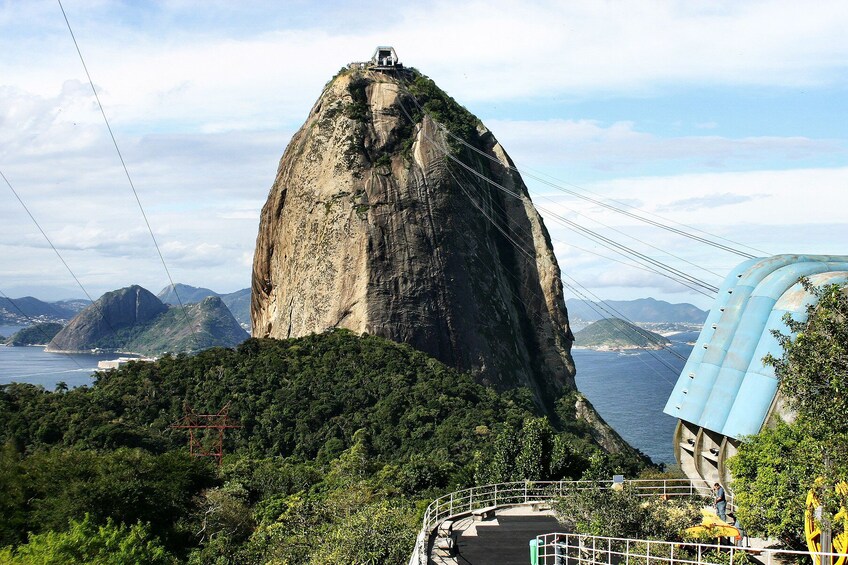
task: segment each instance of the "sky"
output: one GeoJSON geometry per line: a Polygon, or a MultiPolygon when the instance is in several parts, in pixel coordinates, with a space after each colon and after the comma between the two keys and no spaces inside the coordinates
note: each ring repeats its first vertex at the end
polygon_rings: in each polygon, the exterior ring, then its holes
{"type": "MultiPolygon", "coordinates": [[[[622,203],[662,222],[705,231],[730,246],[760,256],[782,253],[848,254],[848,5],[845,1],[608,1],[442,2],[299,1],[251,2],[173,0],[169,2],[63,0],[63,5],[133,183],[173,281],[229,293],[248,286],[260,211],[273,181],[280,156],[328,80],[347,62],[368,60],[377,45],[393,45],[404,64],[419,69],[484,122],[520,168],[551,184],[524,177],[550,231],[565,282],[602,299],[657,298],[709,308],[711,298],[642,268],[558,222],[561,216],[716,286],[743,257],[655,228],[559,190],[554,185],[603,201],[622,203]]],[[[0,169],[90,296],[137,283],[156,293],[169,282],[97,104],[57,1],[0,0],[0,169]]],[[[0,181],[0,291],[11,298],[29,295],[50,301],[84,295],[6,183],[0,181]]]]}

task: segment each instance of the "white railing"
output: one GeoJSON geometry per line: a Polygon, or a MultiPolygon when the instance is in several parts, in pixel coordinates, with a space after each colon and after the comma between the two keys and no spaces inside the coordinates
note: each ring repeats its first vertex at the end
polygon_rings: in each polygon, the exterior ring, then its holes
{"type": "MultiPolygon", "coordinates": [[[[571,492],[599,488],[610,488],[614,485],[612,479],[607,481],[523,481],[477,486],[457,491],[436,499],[428,505],[409,565],[427,565],[428,556],[428,548],[431,535],[438,525],[446,520],[467,515],[476,510],[492,507],[502,507],[528,504],[553,500],[571,492]]],[[[694,483],[687,479],[642,479],[638,480],[625,480],[623,484],[637,492],[641,496],[654,496],[673,497],[698,495],[708,498],[713,496],[710,488],[703,483],[694,483]]],[[[733,508],[732,495],[728,496],[728,507],[733,508]]]]}
{"type": "MultiPolygon", "coordinates": [[[[802,558],[811,556],[808,552],[802,551],[762,549],[724,545],[646,540],[592,536],[573,533],[551,533],[537,537],[538,565],[655,565],[732,565],[743,557],[753,556],[764,565],[774,565],[799,562],[802,558]]],[[[827,557],[832,557],[835,564],[842,554],[822,552],[816,554],[819,563],[831,562],[827,557]]]]}

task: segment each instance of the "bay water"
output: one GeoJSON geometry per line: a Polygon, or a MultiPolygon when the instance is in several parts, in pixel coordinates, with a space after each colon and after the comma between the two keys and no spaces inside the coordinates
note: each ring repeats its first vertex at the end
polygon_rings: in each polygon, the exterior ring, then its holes
{"type": "MultiPolygon", "coordinates": [[[[100,360],[114,359],[119,356],[113,353],[105,354],[81,354],[49,353],[44,351],[44,346],[31,346],[7,347],[0,345],[0,385],[12,382],[20,382],[40,385],[49,390],[53,390],[58,382],[65,382],[69,388],[90,385],[94,380],[92,376],[100,360]]],[[[0,335],[8,337],[23,328],[20,326],[0,326],[0,335]]]]}
{"type": "Polygon", "coordinates": [[[639,449],[657,463],[674,464],[673,435],[678,420],[662,412],[663,408],[692,349],[692,343],[698,338],[698,332],[685,332],[667,337],[673,342],[669,348],[657,351],[631,350],[622,352],[573,349],[572,353],[577,369],[576,382],[578,389],[594,406],[602,417],[629,443],[639,449]]]}

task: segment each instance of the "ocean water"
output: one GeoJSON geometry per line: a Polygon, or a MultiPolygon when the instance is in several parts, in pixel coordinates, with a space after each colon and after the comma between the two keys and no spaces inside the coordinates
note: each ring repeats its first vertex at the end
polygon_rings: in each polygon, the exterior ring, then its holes
{"type": "Polygon", "coordinates": [[[0,325],[0,335],[7,338],[21,329],[25,326],[9,325],[0,325]]]}
{"type": "Polygon", "coordinates": [[[14,347],[0,346],[0,385],[12,382],[22,382],[40,385],[52,391],[58,382],[65,382],[70,388],[87,385],[93,382],[92,374],[97,368],[98,361],[117,358],[117,354],[79,354],[47,353],[42,346],[14,347]]]}
{"type": "Polygon", "coordinates": [[[577,387],[595,407],[600,415],[627,441],[658,463],[674,464],[672,439],[677,420],[662,411],[692,348],[687,342],[694,342],[698,332],[687,332],[668,337],[672,342],[671,350],[649,351],[608,352],[574,348],[572,352],[577,370],[576,381],[577,387]],[[674,353],[684,358],[679,359],[674,353]]]}

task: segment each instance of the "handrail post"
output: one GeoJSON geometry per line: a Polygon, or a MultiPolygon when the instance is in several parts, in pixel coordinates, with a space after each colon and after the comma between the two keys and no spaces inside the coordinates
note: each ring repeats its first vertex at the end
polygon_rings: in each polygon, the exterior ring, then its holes
{"type": "Polygon", "coordinates": [[[528,501],[528,481],[529,480],[525,479],[524,484],[524,502],[527,503],[528,501]]]}
{"type": "Polygon", "coordinates": [[[495,484],[494,489],[494,505],[497,506],[498,506],[498,484],[495,484]]]}
{"type": "Polygon", "coordinates": [[[451,492],[450,497],[450,514],[448,515],[452,515],[454,514],[453,510],[454,498],[454,492],[451,492]]]}

